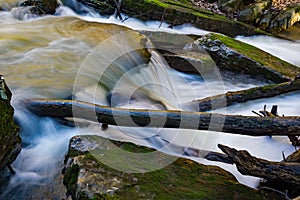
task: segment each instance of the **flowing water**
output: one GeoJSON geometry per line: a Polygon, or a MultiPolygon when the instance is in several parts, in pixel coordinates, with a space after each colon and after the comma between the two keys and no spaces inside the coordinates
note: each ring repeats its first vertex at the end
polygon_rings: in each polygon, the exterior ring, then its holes
{"type": "MultiPolygon", "coordinates": [[[[70,6],[79,10],[80,16],[67,7],[59,7],[56,16],[49,16],[38,18],[29,15],[23,10],[18,9],[0,12],[0,69],[13,93],[13,99],[12,103],[15,109],[15,117],[21,128],[21,136],[23,140],[23,149],[13,166],[17,173],[11,177],[7,186],[0,191],[0,199],[39,199],[44,198],[61,199],[66,192],[62,186],[61,167],[70,137],[80,134],[96,134],[123,141],[130,141],[159,149],[167,141],[180,146],[188,146],[200,149],[218,151],[216,144],[220,143],[240,149],[246,149],[255,156],[277,161],[282,159],[282,150],[287,155],[294,151],[285,136],[276,138],[240,136],[221,133],[204,131],[181,130],[145,128],[110,127],[104,132],[100,131],[98,126],[93,125],[83,128],[69,128],[61,125],[49,118],[39,118],[29,113],[22,106],[22,99],[39,98],[57,98],[62,99],[69,98],[116,107],[158,109],[194,109],[189,107],[184,107],[185,103],[197,99],[231,90],[237,90],[265,84],[247,77],[236,79],[222,77],[217,71],[211,76],[198,76],[182,74],[170,68],[160,54],[151,48],[152,44],[146,37],[133,30],[150,30],[183,33],[203,34],[207,32],[196,29],[188,25],[176,27],[172,30],[167,28],[168,24],[164,24],[159,28],[161,22],[150,22],[146,23],[133,19],[129,19],[123,23],[112,17],[107,19],[91,12],[87,15],[88,9],[79,5],[74,1],[65,1],[70,6]]],[[[279,112],[286,115],[300,115],[300,106],[296,103],[300,93],[292,93],[283,96],[241,104],[218,110],[218,112],[234,114],[252,115],[251,110],[260,110],[264,104],[271,105],[275,104],[279,105],[279,112]]],[[[266,50],[285,59],[294,64],[300,65],[299,58],[294,54],[300,47],[300,43],[271,38],[252,37],[248,38],[242,37],[240,39],[263,48],[269,46],[266,50]]],[[[244,176],[238,173],[234,166],[207,161],[203,158],[193,157],[199,163],[218,165],[231,172],[237,177],[239,181],[255,188],[258,178],[244,176]]],[[[19,1],[5,1],[0,6],[8,10],[14,5],[18,5],[19,1]]],[[[173,155],[177,153],[162,149],[173,155]]]]}

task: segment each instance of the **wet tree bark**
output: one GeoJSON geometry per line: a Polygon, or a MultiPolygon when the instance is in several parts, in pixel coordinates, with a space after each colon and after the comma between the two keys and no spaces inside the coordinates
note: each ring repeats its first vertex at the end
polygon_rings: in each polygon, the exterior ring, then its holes
{"type": "Polygon", "coordinates": [[[84,119],[92,121],[99,122],[111,125],[135,127],[156,127],[173,128],[192,129],[216,131],[238,134],[255,136],[276,135],[300,135],[300,116],[286,117],[265,117],[230,115],[226,115],[211,113],[198,112],[176,111],[154,110],[128,109],[112,108],[79,101],[65,100],[50,100],[32,99],[24,102],[26,107],[28,107],[30,111],[40,116],[45,116],[59,118],[71,117],[84,119]]]}
{"type": "Polygon", "coordinates": [[[210,152],[204,157],[208,160],[226,163],[229,164],[235,164],[239,172],[245,175],[250,175],[266,179],[261,182],[258,188],[263,189],[271,190],[284,195],[292,198],[300,196],[300,181],[299,183],[300,175],[300,149],[289,155],[286,159],[283,153],[284,161],[280,162],[273,162],[255,157],[250,155],[247,151],[237,151],[236,149],[232,148],[219,144],[219,148],[226,154],[222,154],[214,152],[210,152]]]}
{"type": "Polygon", "coordinates": [[[245,90],[233,92],[228,92],[225,94],[218,95],[191,102],[190,104],[198,106],[200,112],[204,112],[210,110],[221,108],[234,104],[239,103],[265,98],[268,98],[276,96],[283,94],[300,90],[300,79],[296,78],[295,80],[288,82],[278,84],[274,84],[260,87],[257,87],[245,90]]]}
{"type": "Polygon", "coordinates": [[[285,159],[287,163],[288,162],[293,162],[300,163],[300,149],[299,149],[290,155],[285,159]]]}
{"type": "Polygon", "coordinates": [[[288,183],[296,186],[300,186],[300,163],[292,162],[273,162],[251,156],[246,150],[239,151],[233,148],[228,147],[224,145],[219,144],[218,147],[235,163],[237,168],[239,172],[245,175],[249,175],[264,178],[268,180],[278,181],[282,181],[282,183],[288,183]]]}

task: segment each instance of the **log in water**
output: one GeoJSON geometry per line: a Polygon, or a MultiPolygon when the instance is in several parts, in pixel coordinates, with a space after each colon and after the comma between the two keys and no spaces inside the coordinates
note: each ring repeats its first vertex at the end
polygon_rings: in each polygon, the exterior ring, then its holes
{"type": "Polygon", "coordinates": [[[300,90],[300,79],[298,78],[296,79],[288,82],[277,84],[273,84],[265,86],[252,88],[245,90],[238,91],[232,92],[227,92],[226,94],[222,94],[214,96],[191,102],[192,106],[196,104],[199,108],[199,112],[200,111],[204,112],[212,109],[216,109],[221,108],[238,103],[241,103],[253,100],[272,97],[300,90]]]}
{"type": "Polygon", "coordinates": [[[278,117],[264,117],[232,115],[225,115],[213,113],[178,111],[154,110],[131,109],[117,108],[112,108],[84,102],[72,100],[52,100],[32,99],[30,100],[24,101],[26,107],[35,114],[42,116],[61,118],[69,117],[80,118],[107,124],[120,126],[139,127],[156,127],[173,128],[192,129],[216,131],[253,136],[278,135],[300,135],[300,116],[278,117]]]}

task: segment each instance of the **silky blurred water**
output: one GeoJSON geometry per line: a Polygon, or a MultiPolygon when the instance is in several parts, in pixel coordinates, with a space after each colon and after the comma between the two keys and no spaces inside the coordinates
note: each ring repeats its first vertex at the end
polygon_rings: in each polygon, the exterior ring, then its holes
{"type": "MultiPolygon", "coordinates": [[[[199,76],[180,73],[170,68],[158,52],[152,49],[145,50],[148,44],[145,37],[134,30],[149,30],[202,35],[207,32],[188,25],[179,26],[169,30],[168,24],[163,24],[159,29],[160,22],[144,22],[134,19],[129,19],[123,23],[113,17],[104,18],[73,1],[68,1],[68,6],[79,9],[81,14],[77,14],[69,8],[63,6],[57,9],[56,16],[47,16],[40,18],[30,16],[23,10],[13,9],[9,12],[0,12],[0,69],[13,93],[13,105],[15,109],[15,117],[21,128],[21,136],[23,140],[23,150],[13,165],[18,174],[11,177],[8,187],[0,191],[0,199],[18,199],[61,198],[66,194],[62,186],[61,167],[71,137],[79,134],[95,134],[123,141],[129,141],[160,149],[167,141],[176,145],[206,150],[220,151],[216,145],[220,143],[239,149],[247,149],[251,154],[267,159],[277,161],[282,160],[282,150],[287,155],[294,151],[286,137],[257,137],[241,136],[208,131],[117,127],[111,126],[104,132],[100,130],[99,125],[92,124],[84,128],[69,128],[61,125],[49,118],[39,118],[29,113],[22,107],[22,100],[39,97],[48,99],[55,98],[63,99],[68,98],[117,107],[128,108],[159,109],[194,109],[184,107],[185,103],[198,99],[228,91],[238,90],[267,84],[248,77],[229,78],[223,76],[217,71],[211,76],[199,76]]],[[[287,95],[240,104],[217,110],[216,112],[231,114],[253,115],[252,110],[262,110],[264,103],[270,107],[274,104],[279,105],[279,114],[290,115],[300,115],[300,105],[296,102],[300,97],[300,93],[292,93],[287,95]]],[[[238,39],[257,46],[294,64],[299,65],[299,58],[296,54],[300,47],[300,43],[264,36],[238,37],[238,39]]],[[[252,177],[244,176],[237,172],[234,166],[208,161],[202,158],[190,157],[198,162],[206,164],[218,165],[234,174],[241,183],[254,187],[259,179],[252,177]]],[[[6,1],[1,6],[5,5],[9,11],[18,1],[6,1]]],[[[179,156],[177,152],[164,151],[168,153],[179,156]]]]}

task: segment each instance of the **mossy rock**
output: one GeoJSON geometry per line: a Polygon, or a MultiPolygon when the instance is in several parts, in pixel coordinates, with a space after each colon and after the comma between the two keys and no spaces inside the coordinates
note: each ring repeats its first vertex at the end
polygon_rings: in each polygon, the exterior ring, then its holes
{"type": "Polygon", "coordinates": [[[13,162],[20,151],[21,149],[21,140],[19,136],[19,129],[15,124],[13,118],[14,111],[11,105],[10,104],[11,97],[11,93],[4,80],[2,76],[0,74],[0,125],[1,123],[0,130],[0,171],[2,171],[5,167],[13,162]]]}
{"type": "MultiPolygon", "coordinates": [[[[98,136],[77,136],[71,140],[68,154],[66,157],[66,167],[64,171],[64,184],[68,187],[68,192],[72,195],[73,199],[166,199],[267,199],[266,195],[238,183],[232,175],[218,167],[201,165],[191,160],[182,158],[174,159],[174,162],[160,169],[149,172],[139,173],[128,173],[116,170],[105,165],[98,158],[102,156],[110,156],[113,160],[115,151],[111,147],[107,148],[106,144],[116,145],[119,148],[129,152],[140,153],[146,153],[155,151],[149,148],[135,145],[131,143],[111,141],[98,136]],[[96,156],[93,149],[101,149],[96,156]],[[94,144],[102,144],[99,146],[94,144]]],[[[159,152],[162,160],[172,156],[159,152]]],[[[126,158],[118,157],[125,162],[126,158]]],[[[141,159],[136,162],[143,162],[141,159]]]]}
{"type": "Polygon", "coordinates": [[[276,57],[253,46],[226,36],[219,34],[211,33],[200,38],[196,43],[206,50],[211,56],[216,63],[219,68],[222,69],[241,73],[249,75],[255,78],[260,78],[272,81],[272,82],[279,83],[287,81],[295,78],[300,72],[300,68],[293,65],[276,57]]]}
{"type": "MultiPolygon", "coordinates": [[[[224,16],[219,15],[192,5],[189,0],[123,0],[121,7],[121,12],[131,17],[138,18],[144,20],[162,20],[173,25],[178,25],[186,23],[189,23],[195,26],[195,27],[211,31],[218,32],[228,35],[232,37],[239,35],[243,35],[266,34],[261,31],[250,25],[240,22],[232,20],[224,16]]],[[[92,7],[98,11],[99,13],[109,15],[114,14],[116,5],[115,7],[114,1],[96,0],[80,0],[80,2],[84,4],[92,7]]]]}
{"type": "Polygon", "coordinates": [[[212,73],[216,67],[214,62],[210,56],[204,49],[200,49],[193,44],[200,36],[193,35],[189,35],[173,33],[159,32],[145,31],[141,31],[141,33],[145,34],[151,41],[154,44],[155,50],[159,52],[165,59],[171,68],[184,73],[202,75],[205,73],[212,73]]]}

